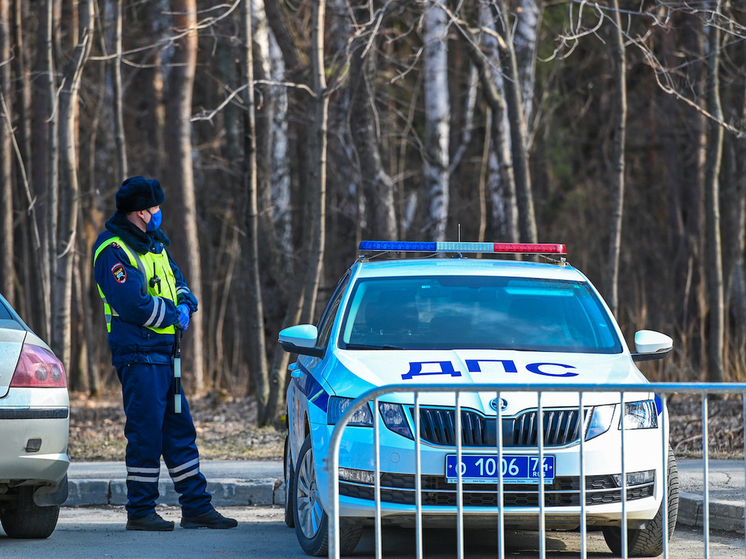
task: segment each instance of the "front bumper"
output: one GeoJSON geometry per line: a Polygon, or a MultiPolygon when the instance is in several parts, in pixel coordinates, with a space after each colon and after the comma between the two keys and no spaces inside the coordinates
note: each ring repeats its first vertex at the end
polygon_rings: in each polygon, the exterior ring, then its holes
{"type": "MultiPolygon", "coordinates": [[[[621,431],[612,430],[584,444],[586,485],[585,500],[586,524],[601,526],[621,524],[622,515],[621,464],[621,431]]],[[[652,479],[635,485],[628,483],[624,508],[629,528],[642,526],[656,515],[661,504],[664,455],[661,451],[661,429],[625,431],[625,472],[652,472],[652,479]],[[646,452],[634,451],[645,447],[646,452]]],[[[416,513],[415,464],[414,442],[382,428],[379,435],[381,515],[389,521],[404,525],[413,522],[416,513]]],[[[560,447],[545,447],[544,454],[555,456],[555,480],[544,486],[544,508],[546,527],[572,529],[579,525],[581,512],[580,469],[580,444],[575,443],[560,447]]],[[[435,525],[457,514],[457,484],[447,482],[444,476],[446,454],[456,454],[456,448],[421,443],[421,504],[424,524],[435,525]]],[[[503,484],[503,516],[506,527],[533,528],[538,527],[539,509],[539,484],[503,484]]],[[[375,511],[375,489],[372,472],[368,480],[353,479],[342,472],[339,487],[340,517],[373,518],[375,511]]],[[[373,438],[373,428],[347,427],[341,441],[339,455],[339,468],[373,472],[375,468],[373,438]]],[[[463,512],[466,525],[496,525],[498,510],[497,484],[471,484],[463,483],[463,512]]],[[[329,476],[324,467],[326,456],[316,452],[317,476],[322,502],[327,504],[329,476]]],[[[312,429],[314,449],[327,449],[333,426],[315,425],[312,429]]],[[[539,455],[535,448],[505,448],[502,455],[539,455]]],[[[497,455],[494,448],[464,448],[463,454],[497,455]]]]}

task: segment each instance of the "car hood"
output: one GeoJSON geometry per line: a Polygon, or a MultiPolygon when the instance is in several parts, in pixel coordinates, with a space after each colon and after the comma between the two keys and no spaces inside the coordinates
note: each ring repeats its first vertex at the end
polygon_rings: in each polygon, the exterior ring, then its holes
{"type": "Polygon", "coordinates": [[[19,325],[13,321],[2,321],[0,328],[0,398],[4,397],[8,392],[10,383],[19,360],[24,341],[28,332],[19,325]]]}
{"type": "MultiPolygon", "coordinates": [[[[483,350],[425,351],[357,351],[336,351],[327,370],[327,380],[337,395],[352,398],[373,387],[405,383],[430,384],[499,384],[508,386],[501,394],[503,413],[509,415],[537,405],[537,394],[530,392],[509,390],[510,385],[529,386],[533,384],[639,384],[648,383],[627,354],[606,355],[594,354],[483,350]]],[[[461,403],[463,407],[494,414],[496,392],[478,394],[462,392],[461,403]]],[[[543,392],[542,407],[578,406],[577,392],[543,392]]],[[[584,405],[594,405],[619,402],[619,393],[592,392],[584,394],[584,405]]],[[[425,393],[420,399],[421,404],[454,406],[455,401],[453,394],[443,393],[425,393]]],[[[382,396],[381,400],[405,403],[414,401],[411,394],[400,393],[382,396]]],[[[636,394],[626,393],[625,401],[649,398],[648,393],[636,394]]]]}

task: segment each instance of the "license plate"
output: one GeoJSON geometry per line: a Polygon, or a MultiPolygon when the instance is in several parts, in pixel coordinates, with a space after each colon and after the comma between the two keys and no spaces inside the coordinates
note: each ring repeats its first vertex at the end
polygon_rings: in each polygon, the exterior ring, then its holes
{"type": "MultiPolygon", "coordinates": [[[[539,482],[540,475],[539,468],[539,456],[533,455],[503,455],[502,460],[503,483],[526,484],[534,484],[539,482]]],[[[461,467],[462,483],[498,483],[498,472],[497,467],[498,459],[497,455],[461,455],[461,467]]],[[[446,477],[448,483],[457,483],[458,473],[456,469],[457,455],[446,455],[446,477]]],[[[555,457],[544,455],[544,484],[552,483],[555,475],[555,457]]]]}

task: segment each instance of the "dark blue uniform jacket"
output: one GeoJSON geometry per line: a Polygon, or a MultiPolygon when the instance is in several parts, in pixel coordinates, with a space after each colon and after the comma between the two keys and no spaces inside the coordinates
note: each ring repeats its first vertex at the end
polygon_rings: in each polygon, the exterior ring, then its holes
{"type": "MultiPolygon", "coordinates": [[[[108,339],[112,354],[112,363],[116,367],[137,363],[170,364],[173,352],[174,334],[158,333],[145,326],[152,317],[155,310],[165,312],[159,327],[165,327],[176,323],[178,314],[176,306],[181,303],[186,303],[194,313],[197,309],[197,300],[189,290],[181,271],[167,251],[168,259],[175,277],[178,299],[176,304],[167,298],[149,295],[145,278],[137,267],[132,266],[126,252],[118,246],[108,245],[99,255],[95,262],[94,270],[95,280],[106,297],[107,301],[118,315],[113,317],[108,339]],[[120,265],[126,270],[126,279],[123,283],[120,265]]],[[[128,220],[124,214],[117,211],[106,224],[106,231],[100,234],[94,246],[94,255],[100,244],[113,237],[120,237],[130,249],[142,255],[151,252],[160,254],[171,242],[160,229],[153,232],[143,232],[128,220]]]]}

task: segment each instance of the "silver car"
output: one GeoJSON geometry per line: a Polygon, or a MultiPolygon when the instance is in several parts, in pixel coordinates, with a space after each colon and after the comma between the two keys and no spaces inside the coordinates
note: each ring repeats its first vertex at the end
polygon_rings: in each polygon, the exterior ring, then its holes
{"type": "Polygon", "coordinates": [[[67,474],[69,463],[67,452],[69,429],[69,398],[64,367],[46,343],[31,330],[4,298],[0,294],[0,440],[2,444],[0,455],[0,521],[5,532],[10,538],[45,538],[52,534],[57,524],[60,506],[68,497],[67,474]]]}

